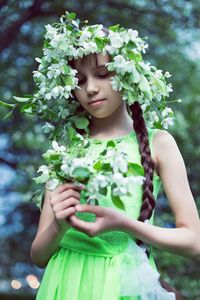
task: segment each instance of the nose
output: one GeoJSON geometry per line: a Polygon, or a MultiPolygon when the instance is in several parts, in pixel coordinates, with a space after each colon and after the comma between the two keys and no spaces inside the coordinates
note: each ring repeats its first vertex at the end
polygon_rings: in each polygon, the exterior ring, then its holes
{"type": "Polygon", "coordinates": [[[89,79],[88,77],[86,89],[88,94],[90,95],[94,93],[97,93],[99,90],[98,84],[94,78],[90,77],[89,79]]]}

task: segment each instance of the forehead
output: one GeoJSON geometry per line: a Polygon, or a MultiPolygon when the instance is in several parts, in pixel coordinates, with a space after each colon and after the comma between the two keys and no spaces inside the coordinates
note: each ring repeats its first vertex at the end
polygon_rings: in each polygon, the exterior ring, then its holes
{"type": "Polygon", "coordinates": [[[73,64],[75,69],[80,70],[87,68],[94,68],[100,65],[104,65],[110,61],[110,58],[108,54],[92,54],[85,56],[76,60],[75,59],[73,64]]]}

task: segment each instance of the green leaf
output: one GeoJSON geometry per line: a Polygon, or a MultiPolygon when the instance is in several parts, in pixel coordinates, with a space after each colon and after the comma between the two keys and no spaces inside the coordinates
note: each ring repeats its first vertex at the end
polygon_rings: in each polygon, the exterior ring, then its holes
{"type": "Polygon", "coordinates": [[[125,210],[125,207],[123,203],[119,197],[120,196],[113,196],[112,194],[112,201],[114,205],[120,209],[125,210]]]}
{"type": "Polygon", "coordinates": [[[90,172],[87,168],[81,167],[76,168],[72,173],[72,176],[79,180],[82,180],[88,178],[90,174],[90,172]]]}
{"type": "Polygon", "coordinates": [[[111,171],[112,169],[110,165],[110,163],[103,163],[102,166],[102,170],[107,171],[111,171]]]}
{"type": "Polygon", "coordinates": [[[95,41],[99,50],[102,51],[105,45],[105,43],[103,39],[98,37],[95,37],[95,41]]]}
{"type": "Polygon", "coordinates": [[[108,195],[107,194],[107,187],[103,187],[105,188],[100,188],[99,191],[100,194],[104,196],[108,195]]]}
{"type": "Polygon", "coordinates": [[[111,140],[107,142],[106,147],[114,147],[112,148],[116,147],[116,143],[112,140],[111,140]]]}
{"type": "Polygon", "coordinates": [[[31,100],[31,98],[19,97],[13,96],[14,99],[19,102],[29,102],[27,101],[31,100]]]}
{"type": "Polygon", "coordinates": [[[54,164],[59,162],[60,160],[60,154],[55,154],[57,153],[53,154],[50,154],[47,152],[43,154],[42,155],[46,161],[51,162],[54,164]]]}
{"type": "Polygon", "coordinates": [[[144,176],[144,170],[142,166],[136,163],[134,163],[128,162],[128,168],[127,175],[142,176],[144,176]]]}
{"type": "Polygon", "coordinates": [[[119,24],[115,24],[117,25],[110,26],[108,29],[114,32],[116,32],[119,28],[120,25],[119,24]]]}
{"type": "Polygon", "coordinates": [[[94,169],[97,170],[97,171],[102,169],[102,163],[99,159],[93,166],[94,169]]]}
{"type": "Polygon", "coordinates": [[[11,108],[16,106],[16,104],[12,104],[5,102],[1,100],[0,101],[0,105],[3,105],[7,107],[11,107],[11,108]]]}
{"type": "Polygon", "coordinates": [[[67,16],[67,19],[70,21],[74,20],[76,17],[76,13],[72,12],[73,13],[69,13],[67,16]]]}
{"type": "Polygon", "coordinates": [[[32,104],[27,104],[23,105],[20,111],[23,112],[27,113],[28,114],[32,114],[33,110],[32,112],[32,104]]]}
{"type": "Polygon", "coordinates": [[[80,129],[84,129],[89,125],[89,121],[88,119],[83,117],[78,117],[80,118],[73,119],[74,125],[75,123],[76,128],[80,129]]]}
{"type": "Polygon", "coordinates": [[[74,128],[70,127],[68,127],[67,130],[70,141],[74,141],[72,140],[76,139],[76,132],[74,128]]]}

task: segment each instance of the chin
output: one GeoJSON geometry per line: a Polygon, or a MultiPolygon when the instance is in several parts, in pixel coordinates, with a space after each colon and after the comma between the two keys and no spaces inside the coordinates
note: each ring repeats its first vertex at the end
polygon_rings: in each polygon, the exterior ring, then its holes
{"type": "Polygon", "coordinates": [[[111,113],[105,112],[98,112],[94,113],[90,113],[91,116],[95,118],[101,119],[109,117],[112,113],[111,111],[111,113]]]}

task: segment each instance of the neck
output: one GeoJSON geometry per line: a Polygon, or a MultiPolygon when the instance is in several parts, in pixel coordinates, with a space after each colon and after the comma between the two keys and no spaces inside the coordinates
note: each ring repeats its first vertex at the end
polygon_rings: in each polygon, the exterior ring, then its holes
{"type": "Polygon", "coordinates": [[[112,114],[107,117],[103,118],[96,118],[92,116],[91,118],[90,125],[90,136],[106,137],[113,136],[117,136],[126,134],[132,130],[133,130],[133,121],[129,115],[127,111],[126,106],[124,102],[122,102],[122,103],[112,114]]]}

